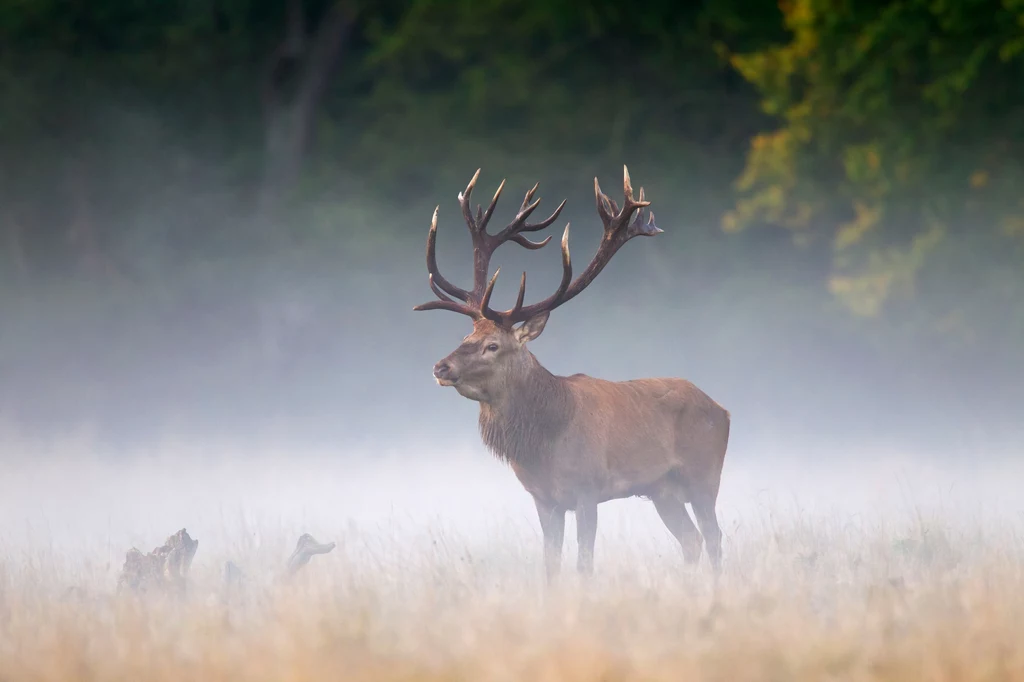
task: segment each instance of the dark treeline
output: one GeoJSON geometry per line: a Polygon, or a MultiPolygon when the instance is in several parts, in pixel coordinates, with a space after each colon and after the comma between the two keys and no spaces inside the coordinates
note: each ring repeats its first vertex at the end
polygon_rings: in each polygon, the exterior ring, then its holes
{"type": "MultiPolygon", "coordinates": [[[[1022,428],[1024,373],[1024,0],[841,2],[822,0],[622,3],[611,0],[263,0],[0,2],[0,419],[16,433],[59,436],[86,427],[108,441],[150,439],[169,433],[277,434],[338,443],[400,441],[473,429],[472,408],[433,387],[428,370],[466,331],[445,313],[411,313],[412,305],[430,299],[422,253],[431,211],[441,204],[441,268],[457,279],[468,275],[468,242],[454,196],[481,166],[480,200],[509,178],[497,221],[511,215],[523,192],[539,179],[545,208],[567,197],[575,262],[585,263],[597,246],[592,177],[614,196],[624,162],[652,199],[664,236],[630,243],[589,291],[555,316],[536,352],[554,370],[618,377],[674,373],[692,378],[733,411],[740,443],[852,440],[977,451],[1022,428]]],[[[506,253],[503,273],[529,269],[532,296],[546,296],[559,274],[554,248],[536,254],[506,253]]],[[[498,297],[509,299],[517,277],[509,274],[498,297]]]]}

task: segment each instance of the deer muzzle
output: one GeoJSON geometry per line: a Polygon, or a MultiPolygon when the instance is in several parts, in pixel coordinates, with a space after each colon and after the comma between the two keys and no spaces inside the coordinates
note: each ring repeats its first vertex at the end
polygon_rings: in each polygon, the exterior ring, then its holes
{"type": "Polygon", "coordinates": [[[451,365],[447,360],[441,360],[433,367],[433,374],[438,384],[442,386],[453,386],[457,382],[458,378],[453,372],[451,365]]]}

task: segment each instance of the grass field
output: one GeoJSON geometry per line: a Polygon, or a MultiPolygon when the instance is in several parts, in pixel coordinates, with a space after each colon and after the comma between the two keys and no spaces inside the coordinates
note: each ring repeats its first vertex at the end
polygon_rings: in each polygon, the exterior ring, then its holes
{"type": "Polygon", "coordinates": [[[684,570],[679,552],[648,502],[630,500],[601,506],[595,577],[584,584],[575,576],[575,525],[568,521],[563,578],[558,590],[543,589],[539,532],[530,503],[510,472],[483,455],[344,461],[316,454],[287,458],[278,453],[245,453],[246,458],[195,448],[124,466],[76,454],[11,460],[0,487],[0,678],[4,682],[95,680],[289,680],[722,680],[1024,680],[1024,505],[1016,494],[1024,466],[1009,464],[937,466],[885,458],[804,464],[772,460],[727,467],[720,503],[727,566],[717,583],[704,563],[697,571],[684,570]],[[200,541],[184,602],[114,597],[117,575],[129,546],[149,551],[182,526],[200,541]],[[294,584],[277,587],[271,580],[302,531],[339,544],[334,552],[314,558],[294,584]],[[229,558],[246,571],[244,590],[227,600],[222,592],[221,569],[229,558]]]}

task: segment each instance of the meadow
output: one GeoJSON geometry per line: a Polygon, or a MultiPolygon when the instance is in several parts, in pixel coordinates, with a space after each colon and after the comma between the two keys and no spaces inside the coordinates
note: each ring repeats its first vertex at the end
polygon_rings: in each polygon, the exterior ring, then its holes
{"type": "Polygon", "coordinates": [[[717,581],[706,564],[689,571],[649,502],[634,499],[601,505],[594,578],[582,582],[575,573],[575,526],[570,514],[561,580],[555,589],[544,588],[539,530],[531,503],[510,472],[469,442],[445,452],[362,453],[347,456],[178,444],[128,461],[97,458],[84,447],[68,445],[37,452],[9,447],[0,486],[0,681],[11,682],[98,680],[257,680],[298,682],[308,680],[722,680],[1024,680],[1020,624],[1024,622],[1024,506],[1016,492],[1024,466],[1011,462],[937,463],[888,453],[827,453],[816,459],[768,455],[727,462],[718,510],[725,537],[725,569],[717,581]],[[130,546],[149,552],[182,526],[199,542],[184,600],[115,596],[117,576],[130,546]],[[303,531],[338,546],[332,553],[315,557],[291,585],[271,580],[303,531]],[[229,559],[245,572],[242,591],[225,596],[221,572],[229,559]]]}

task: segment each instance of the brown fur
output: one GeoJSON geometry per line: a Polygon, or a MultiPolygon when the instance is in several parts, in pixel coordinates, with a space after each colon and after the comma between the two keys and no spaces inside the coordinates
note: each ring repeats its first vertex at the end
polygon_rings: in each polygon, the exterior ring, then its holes
{"type": "Polygon", "coordinates": [[[553,578],[559,569],[565,511],[575,511],[580,539],[579,570],[592,572],[593,537],[596,533],[596,505],[609,500],[635,496],[650,497],[667,526],[681,544],[688,564],[700,559],[701,537],[683,505],[691,503],[716,572],[720,565],[720,537],[715,508],[730,429],[730,414],[697,387],[684,379],[658,378],[613,382],[578,374],[566,377],[551,374],[524,345],[542,332],[548,316],[544,313],[513,330],[485,319],[474,322],[474,332],[434,369],[440,383],[453,386],[465,396],[480,402],[479,424],[483,441],[492,453],[509,464],[526,490],[534,497],[544,530],[548,578],[553,578]]]}

